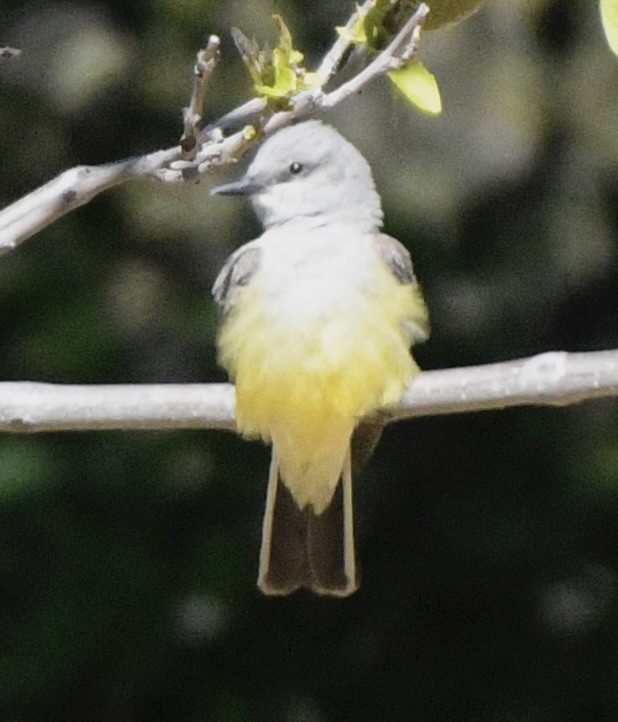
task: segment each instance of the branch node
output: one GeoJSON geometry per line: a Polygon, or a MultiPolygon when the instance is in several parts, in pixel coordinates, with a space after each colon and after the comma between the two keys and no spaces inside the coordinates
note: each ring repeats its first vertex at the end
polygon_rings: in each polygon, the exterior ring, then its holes
{"type": "Polygon", "coordinates": [[[9,60],[19,56],[21,54],[21,50],[17,48],[10,47],[0,47],[0,61],[9,60]]]}
{"type": "Polygon", "coordinates": [[[61,197],[61,201],[64,206],[70,207],[75,200],[78,196],[77,191],[73,188],[69,188],[62,192],[61,197]]]}

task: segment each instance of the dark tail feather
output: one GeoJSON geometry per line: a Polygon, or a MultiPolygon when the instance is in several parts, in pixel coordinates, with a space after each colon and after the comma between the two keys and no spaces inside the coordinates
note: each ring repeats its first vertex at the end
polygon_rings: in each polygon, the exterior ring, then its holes
{"type": "Polygon", "coordinates": [[[265,594],[276,595],[289,594],[305,585],[306,571],[306,554],[307,512],[300,510],[285,485],[279,482],[277,469],[272,469],[275,464],[273,458],[263,525],[258,585],[265,594]]]}
{"type": "Polygon", "coordinates": [[[264,521],[258,586],[264,593],[272,595],[286,595],[302,587],[322,595],[347,596],[358,588],[357,572],[355,562],[350,462],[348,458],[330,505],[321,515],[315,515],[311,509],[300,510],[284,483],[280,482],[275,448],[273,451],[264,521]]]}
{"type": "Polygon", "coordinates": [[[348,596],[358,588],[359,581],[355,558],[353,526],[346,532],[346,502],[344,498],[344,482],[342,477],[339,481],[330,506],[320,515],[315,515],[312,511],[308,511],[306,550],[310,581],[306,586],[316,593],[338,596],[348,596]]]}
{"type": "Polygon", "coordinates": [[[352,439],[352,474],[355,479],[359,475],[365,467],[373,453],[381,437],[386,422],[377,415],[370,420],[363,420],[355,429],[352,439]]]}

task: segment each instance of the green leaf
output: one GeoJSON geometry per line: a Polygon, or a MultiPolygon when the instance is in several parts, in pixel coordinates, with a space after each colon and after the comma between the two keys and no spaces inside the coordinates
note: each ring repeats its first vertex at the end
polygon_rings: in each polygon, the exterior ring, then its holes
{"type": "Polygon", "coordinates": [[[618,56],[618,0],[600,0],[600,11],[602,24],[608,44],[613,52],[618,56]]]}
{"type": "Polygon", "coordinates": [[[320,87],[320,78],[317,73],[307,71],[303,71],[301,75],[302,84],[301,86],[303,90],[308,90],[315,89],[320,87]]]}
{"type": "Polygon", "coordinates": [[[375,50],[382,50],[393,37],[393,33],[388,30],[385,26],[385,21],[393,5],[389,0],[374,0],[373,7],[369,9],[364,19],[364,25],[367,38],[367,43],[369,47],[375,50]]]}
{"type": "Polygon", "coordinates": [[[249,40],[239,29],[233,29],[233,38],[253,81],[256,91],[260,96],[273,101],[272,107],[284,107],[285,101],[299,92],[319,87],[320,79],[315,73],[309,72],[300,65],[303,60],[303,54],[294,48],[291,34],[281,15],[272,15],[278,29],[278,44],[272,51],[267,44],[261,48],[255,40],[249,40]]]}
{"type": "Polygon", "coordinates": [[[356,45],[367,45],[367,37],[365,29],[364,17],[360,7],[357,3],[356,8],[357,18],[351,30],[344,26],[337,26],[336,30],[338,34],[349,42],[356,45]]]}
{"type": "Polygon", "coordinates": [[[273,14],[272,17],[278,27],[279,33],[279,45],[287,54],[293,48],[291,34],[281,15],[279,14],[273,14]]]}
{"type": "Polygon", "coordinates": [[[270,85],[256,85],[256,89],[259,94],[270,97],[283,98],[293,94],[297,89],[297,77],[293,67],[288,66],[288,58],[284,51],[280,48],[276,48],[273,52],[274,82],[270,85]]]}
{"type": "Polygon", "coordinates": [[[359,20],[351,30],[344,26],[336,26],[336,30],[339,35],[349,42],[355,45],[367,45],[367,40],[362,20],[359,20]]]}
{"type": "Polygon", "coordinates": [[[259,82],[264,71],[260,48],[255,40],[251,40],[246,36],[238,28],[232,27],[231,31],[233,39],[253,82],[255,83],[259,82]]]}
{"type": "Polygon", "coordinates": [[[384,19],[391,8],[391,4],[390,0],[374,0],[373,6],[367,11],[363,13],[360,5],[356,4],[357,17],[356,21],[351,30],[346,27],[337,27],[336,30],[341,36],[353,44],[357,45],[366,46],[374,50],[378,50],[384,47],[389,36],[384,27],[384,19]]]}
{"type": "Polygon", "coordinates": [[[413,62],[399,70],[390,71],[388,75],[391,80],[410,102],[424,112],[434,115],[439,115],[442,111],[442,104],[440,92],[436,79],[420,62],[413,62]]]}

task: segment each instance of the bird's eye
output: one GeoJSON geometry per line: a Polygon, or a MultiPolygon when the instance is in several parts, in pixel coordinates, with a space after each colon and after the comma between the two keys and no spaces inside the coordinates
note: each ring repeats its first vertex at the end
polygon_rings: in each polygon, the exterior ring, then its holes
{"type": "Polygon", "coordinates": [[[290,164],[289,168],[289,172],[295,175],[301,173],[304,168],[303,164],[299,162],[295,161],[290,164]]]}

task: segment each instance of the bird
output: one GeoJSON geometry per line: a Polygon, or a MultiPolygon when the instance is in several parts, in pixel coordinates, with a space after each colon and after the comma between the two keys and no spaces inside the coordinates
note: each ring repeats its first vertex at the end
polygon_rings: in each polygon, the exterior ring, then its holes
{"type": "Polygon", "coordinates": [[[397,403],[420,369],[411,355],[411,346],[429,336],[428,312],[406,247],[382,232],[383,210],[370,167],[363,155],[333,127],[313,118],[284,128],[265,138],[242,179],[211,189],[212,195],[249,197],[264,229],[261,236],[241,246],[226,260],[214,284],[212,293],[222,313],[217,338],[218,358],[236,387],[236,425],[244,438],[260,438],[272,446],[259,561],[258,588],[267,595],[286,595],[303,588],[321,595],[345,597],[356,591],[361,581],[355,546],[352,472],[372,451],[382,426],[370,416],[397,403]]]}

